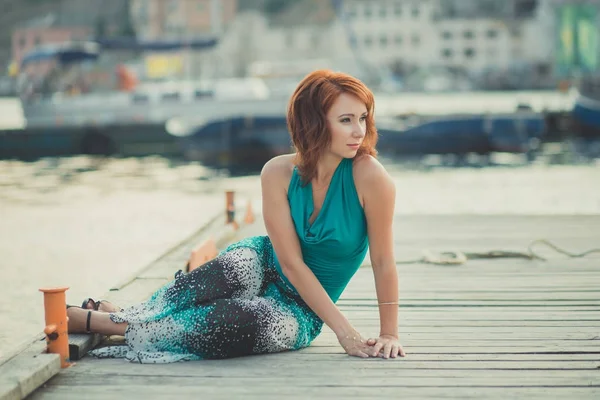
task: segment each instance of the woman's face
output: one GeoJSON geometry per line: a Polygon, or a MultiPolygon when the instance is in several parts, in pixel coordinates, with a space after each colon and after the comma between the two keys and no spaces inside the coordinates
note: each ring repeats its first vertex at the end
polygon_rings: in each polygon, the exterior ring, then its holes
{"type": "Polygon", "coordinates": [[[336,100],[327,114],[327,121],[331,136],[331,143],[330,152],[333,154],[342,158],[353,158],[356,154],[361,145],[366,133],[366,123],[367,109],[365,104],[356,97],[350,94],[343,93],[336,100]]]}

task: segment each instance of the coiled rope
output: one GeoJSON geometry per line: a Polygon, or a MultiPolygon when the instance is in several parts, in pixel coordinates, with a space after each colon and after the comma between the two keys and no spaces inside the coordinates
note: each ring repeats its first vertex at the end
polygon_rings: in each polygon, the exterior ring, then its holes
{"type": "Polygon", "coordinates": [[[533,260],[547,261],[547,259],[541,256],[532,249],[535,245],[540,244],[549,247],[558,253],[568,256],[570,258],[581,258],[593,253],[600,253],[600,248],[591,249],[581,253],[574,253],[566,250],[545,239],[538,239],[530,243],[527,252],[523,252],[496,250],[485,252],[472,252],[452,251],[437,253],[425,250],[423,257],[411,260],[401,260],[396,262],[397,265],[402,264],[411,264],[422,263],[440,265],[460,265],[465,264],[468,260],[481,259],[514,258],[533,260]]]}

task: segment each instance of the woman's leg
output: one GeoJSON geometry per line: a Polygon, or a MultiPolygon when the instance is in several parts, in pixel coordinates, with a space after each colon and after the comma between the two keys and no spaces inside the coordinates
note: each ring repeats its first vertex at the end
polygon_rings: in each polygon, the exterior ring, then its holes
{"type": "Polygon", "coordinates": [[[266,284],[265,279],[265,269],[260,257],[255,250],[248,248],[237,248],[221,255],[189,273],[179,275],[168,289],[164,293],[165,300],[172,303],[179,303],[180,307],[175,308],[180,309],[192,306],[198,306],[217,299],[242,298],[250,299],[258,295],[266,284]]]}
{"type": "Polygon", "coordinates": [[[131,325],[128,331],[128,344],[134,352],[139,354],[135,357],[149,358],[139,362],[153,362],[152,358],[160,358],[162,354],[188,354],[201,359],[218,359],[273,352],[295,349],[301,325],[289,308],[270,298],[255,297],[251,299],[220,299],[197,308],[184,310],[173,314],[163,319],[141,324],[131,325]]]}
{"type": "Polygon", "coordinates": [[[97,311],[92,311],[75,307],[67,308],[68,322],[68,333],[79,333],[88,332],[87,327],[89,317],[89,332],[99,333],[106,335],[124,335],[127,327],[127,323],[115,323],[110,318],[110,314],[108,313],[97,311]]]}
{"type": "MultiPolygon", "coordinates": [[[[188,274],[181,274],[173,281],[156,292],[149,301],[127,308],[124,312],[114,313],[100,313],[92,311],[90,322],[90,331],[105,334],[118,334],[124,333],[128,323],[138,324],[155,320],[159,320],[175,312],[200,306],[216,299],[239,298],[251,298],[259,294],[266,284],[265,275],[265,269],[261,259],[255,250],[248,248],[237,248],[221,255],[188,274]]],[[[67,310],[70,319],[69,326],[69,332],[86,332],[86,326],[88,310],[72,307],[67,310]]]]}

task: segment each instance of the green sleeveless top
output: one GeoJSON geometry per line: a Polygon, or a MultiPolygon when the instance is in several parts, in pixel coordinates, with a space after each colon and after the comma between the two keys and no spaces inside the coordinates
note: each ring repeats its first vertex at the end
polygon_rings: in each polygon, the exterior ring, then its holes
{"type": "MultiPolygon", "coordinates": [[[[334,172],[321,209],[313,223],[308,223],[314,208],[311,182],[304,186],[296,168],[295,167],[288,189],[288,199],[292,217],[299,240],[304,261],[315,275],[333,301],[337,301],[350,280],[360,266],[365,257],[368,247],[367,225],[364,211],[359,201],[353,177],[353,159],[343,159],[334,172]]],[[[294,288],[283,274],[276,254],[274,254],[276,268],[285,283],[291,288],[294,288]]]]}

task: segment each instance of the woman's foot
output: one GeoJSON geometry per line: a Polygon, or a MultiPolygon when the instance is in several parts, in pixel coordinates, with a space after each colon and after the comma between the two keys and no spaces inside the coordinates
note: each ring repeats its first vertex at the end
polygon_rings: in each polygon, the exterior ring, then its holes
{"type": "Polygon", "coordinates": [[[106,313],[111,313],[118,312],[122,310],[121,308],[116,306],[110,302],[106,300],[99,300],[97,301],[92,298],[88,298],[83,301],[81,309],[100,311],[106,313]]]}

